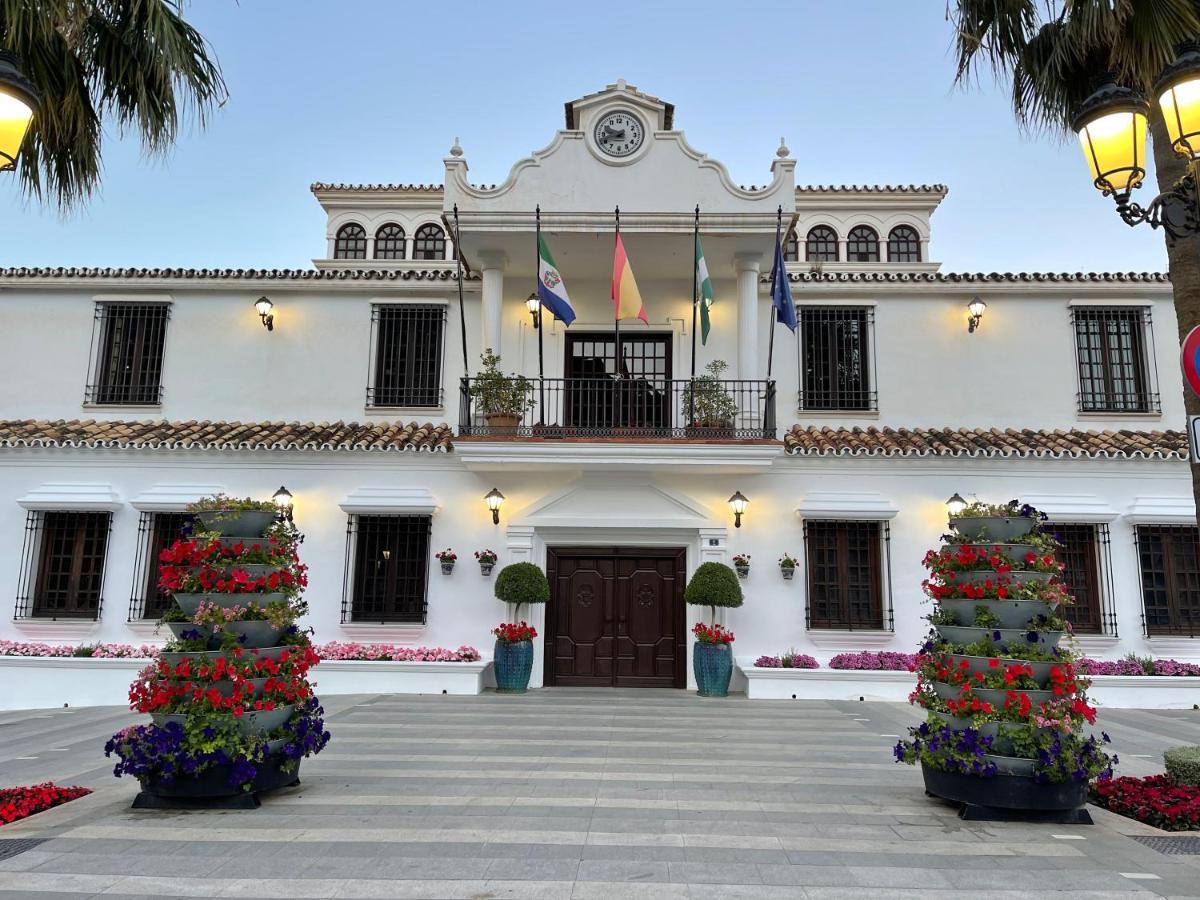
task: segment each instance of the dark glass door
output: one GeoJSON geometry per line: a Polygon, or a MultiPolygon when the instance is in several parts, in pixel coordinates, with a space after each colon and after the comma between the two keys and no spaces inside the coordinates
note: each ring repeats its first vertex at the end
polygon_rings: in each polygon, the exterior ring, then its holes
{"type": "Polygon", "coordinates": [[[610,333],[567,334],[564,372],[566,379],[565,426],[582,429],[636,428],[652,431],[670,427],[671,379],[671,343],[669,334],[620,334],[620,356],[615,352],[616,336],[610,333]]]}

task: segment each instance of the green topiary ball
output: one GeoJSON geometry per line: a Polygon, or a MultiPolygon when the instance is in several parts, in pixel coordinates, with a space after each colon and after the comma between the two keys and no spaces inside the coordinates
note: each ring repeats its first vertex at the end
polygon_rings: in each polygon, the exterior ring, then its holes
{"type": "Polygon", "coordinates": [[[693,574],[685,590],[684,599],[688,604],[707,606],[714,608],[719,607],[735,608],[743,605],[743,595],[738,578],[733,569],[726,565],[714,562],[707,562],[700,565],[693,574]]]}
{"type": "Polygon", "coordinates": [[[504,567],[496,577],[494,589],[495,596],[501,601],[518,605],[527,604],[543,604],[548,602],[550,594],[549,586],[546,576],[538,566],[529,562],[518,562],[504,567]]]}
{"type": "Polygon", "coordinates": [[[1200,787],[1200,746],[1186,745],[1168,749],[1164,753],[1164,762],[1167,775],[1177,784],[1183,786],[1200,787]]]}

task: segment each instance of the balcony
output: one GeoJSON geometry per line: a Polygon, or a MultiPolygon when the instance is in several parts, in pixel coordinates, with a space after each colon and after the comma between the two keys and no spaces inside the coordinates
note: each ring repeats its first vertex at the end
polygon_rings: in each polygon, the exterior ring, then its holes
{"type": "Polygon", "coordinates": [[[672,380],[637,378],[600,377],[596,378],[507,378],[508,401],[504,409],[525,411],[519,415],[489,412],[485,385],[477,378],[463,378],[461,384],[459,438],[493,439],[667,441],[722,442],[774,441],[776,437],[775,382],[764,380],[672,380]]]}

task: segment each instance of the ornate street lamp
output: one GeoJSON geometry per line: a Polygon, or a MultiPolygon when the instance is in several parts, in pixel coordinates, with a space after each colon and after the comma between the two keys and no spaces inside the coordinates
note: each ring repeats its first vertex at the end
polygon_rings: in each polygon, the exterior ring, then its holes
{"type": "Polygon", "coordinates": [[[264,326],[269,332],[273,330],[273,303],[267,296],[263,296],[254,302],[255,309],[259,316],[264,326]]]}
{"type": "Polygon", "coordinates": [[[946,502],[946,506],[949,518],[956,518],[965,510],[967,503],[961,495],[956,492],[946,502]]]}
{"type": "Polygon", "coordinates": [[[541,303],[537,292],[530,294],[525,303],[527,309],[531,316],[533,326],[534,330],[540,327],[540,318],[539,314],[541,303]]]}
{"type": "Polygon", "coordinates": [[[987,308],[987,304],[979,297],[974,297],[968,305],[968,329],[969,333],[974,333],[980,326],[983,315],[987,308]]]}
{"type": "Polygon", "coordinates": [[[278,515],[281,520],[292,521],[294,507],[292,494],[286,487],[281,485],[279,489],[273,494],[272,499],[279,511],[278,515]]]}
{"type": "Polygon", "coordinates": [[[493,524],[499,524],[499,520],[500,509],[506,497],[496,488],[492,488],[485,496],[484,499],[492,515],[493,524]]]}
{"type": "Polygon", "coordinates": [[[1072,126],[1078,133],[1095,185],[1104,196],[1113,195],[1119,216],[1130,226],[1148,222],[1153,228],[1162,227],[1171,241],[1200,231],[1200,198],[1197,194],[1197,164],[1200,159],[1200,42],[1181,44],[1175,61],[1163,72],[1154,88],[1174,151],[1188,161],[1188,171],[1170,190],[1160,193],[1145,207],[1130,201],[1130,193],[1144,181],[1146,133],[1149,105],[1139,92],[1116,84],[1112,76],[1107,76],[1094,93],[1081,105],[1072,126]]]}
{"type": "Polygon", "coordinates": [[[40,105],[40,94],[19,68],[19,57],[10,51],[0,50],[0,171],[13,169],[32,118],[40,105]]]}
{"type": "Polygon", "coordinates": [[[741,524],[741,519],[748,505],[749,501],[739,490],[729,498],[729,503],[735,517],[735,528],[740,528],[741,524]]]}

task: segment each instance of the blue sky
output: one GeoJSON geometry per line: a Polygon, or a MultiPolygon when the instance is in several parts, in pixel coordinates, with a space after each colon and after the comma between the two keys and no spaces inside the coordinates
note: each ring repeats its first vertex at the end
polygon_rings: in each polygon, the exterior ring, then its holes
{"type": "Polygon", "coordinates": [[[0,207],[6,211],[0,265],[302,267],[324,252],[322,212],[307,190],[310,182],[439,182],[443,157],[458,134],[476,182],[501,182],[515,160],[546,144],[562,122],[562,104],[621,78],[676,105],[676,122],[692,145],[725,163],[738,183],[763,183],[781,134],[797,160],[798,184],[946,183],[951,191],[933,220],[933,256],[948,271],[1118,271],[1166,269],[1162,236],[1146,227],[1129,229],[1090,185],[1077,143],[1019,133],[1003,90],[986,81],[968,92],[953,86],[952,35],[942,0],[843,0],[839,2],[633,3],[612,5],[534,2],[403,3],[380,0],[199,0],[188,8],[189,19],[213,42],[232,95],[204,132],[189,129],[166,160],[143,160],[136,141],[107,134],[103,191],[83,211],[68,217],[22,199],[11,176],[0,175],[0,207]]]}

